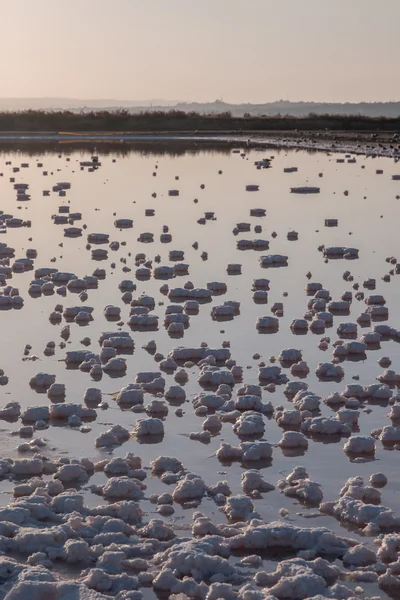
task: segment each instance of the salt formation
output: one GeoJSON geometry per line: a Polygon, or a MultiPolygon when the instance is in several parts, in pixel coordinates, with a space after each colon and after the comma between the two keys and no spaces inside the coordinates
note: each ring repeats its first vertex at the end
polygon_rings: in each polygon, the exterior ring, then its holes
{"type": "MultiPolygon", "coordinates": [[[[255,151],[270,152],[262,139],[252,137],[225,159],[242,162],[235,172],[243,199],[223,197],[213,206],[213,177],[198,182],[190,169],[171,176],[185,181],[181,192],[165,182],[165,158],[149,146],[140,152],[140,167],[154,160],[148,175],[162,186],[149,191],[151,203],[137,195],[130,199],[109,189],[110,206],[104,205],[104,193],[112,178],[99,177],[99,168],[114,169],[115,150],[104,147],[102,155],[74,158],[74,149],[51,157],[29,158],[50,181],[40,201],[46,227],[38,228],[34,179],[25,155],[3,153],[4,212],[0,212],[0,231],[9,242],[0,244],[0,304],[5,344],[0,371],[0,383],[8,393],[0,409],[4,447],[0,473],[4,494],[0,509],[1,597],[17,600],[33,597],[139,600],[147,593],[181,598],[238,600],[336,598],[399,593],[399,519],[396,514],[395,455],[400,445],[400,408],[395,346],[400,339],[394,304],[400,259],[387,253],[393,231],[385,218],[388,204],[367,202],[365,220],[381,216],[386,238],[382,245],[378,226],[369,248],[341,211],[343,196],[357,198],[353,177],[361,178],[369,163],[359,158],[356,176],[349,173],[348,190],[334,189],[340,221],[331,214],[306,222],[301,213],[318,200],[281,195],[283,221],[266,220],[266,206],[272,187],[279,193],[280,179],[269,178],[263,168],[294,173],[285,153],[253,160],[255,151]],[[82,178],[90,177],[96,205],[82,196],[82,213],[74,212],[82,178]],[[260,208],[249,208],[247,191],[259,191],[260,208]],[[321,516],[328,527],[302,527],[303,521],[321,516]],[[352,270],[339,268],[339,261],[359,258],[352,270]],[[335,534],[341,524],[352,531],[353,539],[335,534]],[[192,199],[188,174],[201,197],[192,199]],[[74,182],[61,181],[66,164],[74,182]],[[139,223],[145,217],[154,227],[148,232],[139,223]],[[180,246],[164,252],[174,237],[180,246]],[[21,171],[25,182],[16,182],[13,175],[21,171]],[[247,184],[243,177],[255,177],[258,183],[247,184]],[[17,199],[20,216],[11,206],[17,199]],[[184,213],[186,228],[178,227],[184,213]],[[348,472],[344,486],[339,474],[348,472]],[[375,255],[370,262],[364,248],[375,255]],[[184,335],[186,346],[176,343],[184,335]]],[[[280,138],[280,146],[340,152],[338,161],[320,154],[318,160],[342,169],[355,162],[352,152],[398,159],[397,136],[389,141],[328,139],[321,135],[280,138]]],[[[290,190],[300,194],[317,193],[320,189],[306,185],[290,190]]],[[[133,167],[133,152],[123,162],[133,167]]]]}

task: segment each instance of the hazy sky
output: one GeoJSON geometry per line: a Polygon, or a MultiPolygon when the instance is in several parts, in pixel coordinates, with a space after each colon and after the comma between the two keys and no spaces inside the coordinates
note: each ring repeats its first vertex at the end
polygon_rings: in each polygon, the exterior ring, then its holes
{"type": "Polygon", "coordinates": [[[46,97],[140,99],[163,98],[169,100],[215,100],[218,96],[229,102],[260,102],[280,99],[325,101],[400,100],[399,38],[400,0],[0,0],[0,97],[46,97]]]}

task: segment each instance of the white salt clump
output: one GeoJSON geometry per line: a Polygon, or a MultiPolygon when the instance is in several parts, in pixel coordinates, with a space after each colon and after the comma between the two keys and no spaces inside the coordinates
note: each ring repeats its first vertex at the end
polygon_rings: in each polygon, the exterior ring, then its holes
{"type": "Polygon", "coordinates": [[[37,407],[28,407],[21,415],[22,421],[32,422],[41,421],[45,421],[49,420],[50,416],[50,412],[48,406],[39,406],[37,407]]]}
{"type": "Polygon", "coordinates": [[[385,368],[390,366],[392,363],[391,359],[388,357],[382,357],[378,360],[378,364],[382,367],[385,368]]]}
{"type": "Polygon", "coordinates": [[[200,385],[216,386],[217,387],[221,384],[227,384],[233,386],[235,382],[234,376],[231,371],[223,370],[217,367],[210,367],[206,365],[202,369],[200,375],[198,379],[200,385]]]}
{"type": "Polygon", "coordinates": [[[283,433],[282,439],[281,439],[278,444],[281,448],[285,449],[308,448],[308,441],[306,437],[302,433],[298,432],[291,431],[287,431],[283,433]]]}
{"type": "Polygon", "coordinates": [[[289,497],[294,497],[312,504],[319,504],[323,498],[323,494],[319,484],[310,480],[306,470],[302,467],[296,467],[289,475],[285,482],[285,486],[283,489],[283,494],[289,497]]]}
{"type": "Polygon", "coordinates": [[[175,347],[169,354],[175,362],[182,361],[198,361],[203,359],[207,356],[214,356],[217,361],[224,362],[230,358],[230,351],[228,348],[214,349],[207,347],[192,348],[180,347],[175,347]]]}
{"type": "Polygon", "coordinates": [[[301,377],[307,375],[310,371],[310,369],[305,361],[300,361],[300,362],[293,364],[290,369],[291,375],[301,377]]]}
{"type": "Polygon", "coordinates": [[[386,339],[396,335],[396,330],[387,325],[381,324],[382,325],[377,325],[373,327],[373,331],[379,333],[382,337],[382,338],[386,339]]]}
{"type": "Polygon", "coordinates": [[[230,370],[232,374],[235,379],[241,379],[243,375],[243,368],[238,365],[233,365],[230,370]]]}
{"type": "Polygon", "coordinates": [[[121,309],[119,307],[111,305],[107,305],[104,309],[103,313],[105,317],[110,317],[119,318],[120,316],[121,309]]]}
{"type": "Polygon", "coordinates": [[[321,553],[328,554],[332,556],[343,556],[352,541],[345,538],[338,537],[331,531],[325,528],[314,528],[310,529],[297,527],[293,525],[279,522],[274,522],[266,524],[249,524],[240,534],[233,537],[230,541],[229,545],[232,550],[238,549],[261,550],[265,550],[269,548],[290,548],[297,551],[307,550],[311,556],[315,556],[321,553]]]}
{"type": "Polygon", "coordinates": [[[103,367],[103,371],[106,373],[123,373],[126,371],[127,367],[126,360],[122,358],[120,358],[114,357],[116,358],[111,358],[103,367]]]}
{"type": "Polygon", "coordinates": [[[171,357],[167,357],[166,359],[160,361],[159,366],[160,364],[160,368],[166,371],[174,371],[177,369],[177,365],[175,362],[171,357]]]}
{"type": "Polygon", "coordinates": [[[329,379],[341,379],[344,375],[344,371],[340,365],[335,365],[331,363],[319,363],[317,367],[315,372],[318,377],[329,379]]]}
{"type": "Polygon", "coordinates": [[[328,304],[327,308],[330,312],[334,313],[345,314],[349,314],[350,308],[350,303],[345,301],[332,301],[328,304]]]}
{"type": "Polygon", "coordinates": [[[375,441],[372,437],[354,436],[348,439],[344,446],[344,451],[349,453],[358,454],[373,454],[375,451],[375,441]]]}
{"type": "Polygon", "coordinates": [[[322,320],[325,324],[325,326],[332,326],[333,322],[333,315],[329,312],[322,311],[316,313],[315,318],[318,320],[322,320]]]}
{"type": "Polygon", "coordinates": [[[386,476],[382,473],[376,473],[371,475],[369,480],[371,484],[375,487],[383,487],[386,485],[388,481],[386,476]]]}
{"type": "Polygon", "coordinates": [[[222,397],[215,394],[210,394],[202,393],[195,396],[193,403],[194,407],[197,408],[201,406],[212,409],[216,410],[220,409],[224,405],[225,401],[222,397]]]}
{"type": "Polygon", "coordinates": [[[297,410],[302,411],[309,411],[311,412],[319,410],[321,398],[318,396],[307,390],[301,390],[294,396],[293,401],[293,405],[297,410]]]}
{"type": "Polygon", "coordinates": [[[89,323],[92,319],[91,315],[88,312],[84,311],[79,311],[74,320],[75,320],[76,323],[84,324],[89,323]]]}
{"type": "Polygon", "coordinates": [[[145,408],[147,414],[152,415],[166,416],[168,413],[168,406],[162,401],[155,399],[153,399],[145,408]]]}
{"type": "Polygon", "coordinates": [[[208,431],[217,432],[215,431],[220,431],[222,427],[222,423],[218,416],[216,415],[210,415],[203,421],[202,426],[203,430],[208,431]]]}
{"type": "Polygon", "coordinates": [[[241,272],[242,265],[240,264],[235,263],[231,263],[227,265],[227,269],[226,269],[228,274],[240,274],[241,272]]]}
{"type": "Polygon", "coordinates": [[[400,549],[400,536],[397,534],[389,534],[381,536],[375,540],[379,547],[377,554],[379,559],[386,563],[396,563],[398,558],[398,553],[400,549]]]}
{"type": "Polygon", "coordinates": [[[368,345],[375,345],[379,344],[382,338],[382,337],[379,333],[375,332],[367,332],[360,337],[360,342],[361,342],[368,345]]]}
{"type": "Polygon", "coordinates": [[[341,423],[348,425],[354,425],[358,423],[359,415],[360,415],[359,411],[350,409],[343,409],[343,408],[337,411],[337,418],[340,422],[341,423]]]}
{"type": "Polygon", "coordinates": [[[341,492],[341,497],[335,502],[326,502],[320,505],[321,512],[334,515],[344,522],[348,522],[359,527],[363,527],[366,533],[378,533],[382,530],[397,528],[400,522],[387,507],[376,505],[378,498],[376,498],[378,491],[373,488],[363,487],[363,483],[361,478],[353,478],[348,480],[345,487],[341,492]],[[376,504],[368,503],[371,498],[376,504]]]}
{"type": "Polygon", "coordinates": [[[160,371],[155,371],[157,372],[138,372],[136,376],[136,384],[149,383],[158,378],[162,375],[160,371]]]}
{"type": "Polygon", "coordinates": [[[30,441],[31,442],[21,444],[17,446],[17,452],[37,452],[39,447],[43,447],[47,445],[45,441],[42,439],[38,438],[30,441]]]}
{"type": "Polygon", "coordinates": [[[179,502],[186,502],[191,500],[200,499],[203,497],[206,491],[206,486],[203,480],[198,476],[192,473],[187,473],[184,478],[179,481],[173,493],[173,497],[174,501],[179,502]]]}
{"type": "Polygon", "coordinates": [[[272,402],[262,403],[261,398],[257,395],[239,395],[234,402],[234,408],[238,410],[245,411],[254,411],[261,412],[264,414],[269,414],[273,412],[273,407],[271,403],[272,402]]]}
{"type": "Polygon", "coordinates": [[[245,521],[250,519],[254,514],[254,506],[252,502],[248,497],[239,495],[228,497],[226,503],[221,509],[225,514],[230,521],[245,521]]]}
{"type": "Polygon", "coordinates": [[[241,478],[241,482],[242,488],[244,493],[250,493],[256,490],[262,493],[271,491],[275,489],[275,486],[265,481],[262,476],[260,472],[256,470],[250,470],[243,472],[241,478]]]}
{"type": "Polygon", "coordinates": [[[162,421],[153,417],[148,419],[141,419],[137,421],[132,431],[132,434],[139,438],[145,436],[164,436],[164,426],[162,421]]]}
{"type": "MultiPolygon", "coordinates": [[[[334,585],[329,590],[328,583],[335,581],[338,576],[337,572],[325,561],[319,559],[313,562],[297,558],[286,561],[282,561],[278,564],[275,572],[270,574],[263,571],[257,573],[255,578],[258,585],[268,586],[269,599],[276,598],[300,599],[312,597],[315,600],[323,600],[328,597],[336,597],[335,593],[334,585]]],[[[345,587],[337,597],[344,598],[348,598],[351,591],[345,587]]]]}
{"type": "Polygon", "coordinates": [[[237,249],[242,250],[254,249],[255,250],[268,250],[269,248],[269,241],[260,239],[251,240],[243,239],[242,239],[237,242],[237,249]]]}
{"type": "Polygon", "coordinates": [[[335,392],[331,394],[324,399],[324,401],[328,406],[335,407],[341,406],[346,403],[345,402],[345,397],[340,394],[335,392]]]}
{"type": "Polygon", "coordinates": [[[284,349],[286,350],[281,350],[281,351],[278,357],[278,360],[282,362],[296,362],[296,363],[302,360],[302,354],[301,350],[291,349],[284,349]]]}
{"type": "Polygon", "coordinates": [[[294,396],[300,391],[306,390],[308,389],[308,385],[304,382],[296,381],[289,381],[286,385],[283,391],[284,395],[289,397],[294,396]]]}
{"type": "Polygon", "coordinates": [[[259,260],[261,267],[266,267],[274,265],[287,265],[288,257],[283,255],[267,255],[259,257],[259,260]]]}
{"type": "Polygon", "coordinates": [[[232,389],[229,385],[225,384],[221,384],[218,388],[216,392],[216,395],[219,396],[223,396],[225,395],[231,397],[232,393],[232,389]]]}
{"type": "Polygon", "coordinates": [[[58,479],[63,483],[69,483],[73,482],[84,483],[88,481],[89,477],[87,472],[84,467],[78,464],[67,464],[61,466],[56,473],[54,477],[58,479]]]}
{"type": "Polygon", "coordinates": [[[100,404],[102,400],[102,394],[100,389],[96,388],[87,388],[84,394],[83,401],[88,404],[96,405],[100,404]]]}
{"type": "Polygon", "coordinates": [[[135,406],[139,404],[142,405],[144,400],[143,395],[143,391],[139,384],[128,384],[127,386],[123,387],[117,395],[116,398],[117,403],[121,406],[127,407],[130,406],[135,406]]]}
{"type": "Polygon", "coordinates": [[[102,488],[102,493],[105,498],[117,498],[119,499],[124,498],[137,501],[143,497],[143,489],[145,486],[138,481],[127,477],[124,476],[120,477],[111,477],[102,488]]]}
{"type": "Polygon", "coordinates": [[[97,414],[95,410],[77,404],[71,403],[59,403],[57,404],[53,404],[50,408],[50,419],[56,420],[57,419],[68,419],[70,416],[75,415],[81,418],[96,418],[97,414]]]}
{"type": "Polygon", "coordinates": [[[161,456],[156,459],[150,463],[150,467],[155,474],[160,475],[166,472],[177,473],[183,470],[183,465],[180,460],[174,457],[169,457],[161,456]]]}
{"type": "Polygon", "coordinates": [[[45,373],[38,373],[30,379],[29,384],[32,387],[42,388],[46,388],[50,387],[53,383],[55,383],[56,376],[45,373]]]}
{"type": "Polygon", "coordinates": [[[364,355],[367,349],[367,345],[366,344],[361,342],[353,341],[354,342],[345,343],[343,346],[347,354],[352,355],[364,355]]]}
{"type": "Polygon", "coordinates": [[[49,388],[47,392],[48,397],[51,398],[64,398],[66,393],[65,385],[61,384],[53,383],[49,388]]]}
{"type": "Polygon", "coordinates": [[[43,472],[43,461],[37,458],[33,458],[31,459],[18,459],[14,460],[10,470],[14,475],[21,476],[28,476],[41,475],[43,472]]]}
{"type": "Polygon", "coordinates": [[[262,394],[262,390],[260,386],[258,385],[253,384],[249,384],[241,387],[237,389],[237,396],[251,395],[258,396],[261,398],[262,394]]]}
{"type": "Polygon", "coordinates": [[[366,310],[366,313],[370,315],[372,320],[377,319],[387,319],[389,316],[389,311],[387,307],[386,306],[378,305],[369,305],[366,310]]]}
{"type": "Polygon", "coordinates": [[[125,228],[132,228],[133,226],[133,221],[134,220],[130,219],[119,218],[114,221],[114,225],[115,227],[120,229],[125,228]]]}
{"type": "Polygon", "coordinates": [[[195,441],[199,441],[203,443],[209,443],[211,440],[211,435],[210,431],[206,430],[202,430],[204,431],[196,432],[191,432],[189,435],[189,439],[195,441]]]}
{"type": "Polygon", "coordinates": [[[90,370],[89,373],[92,378],[96,380],[101,379],[103,372],[100,364],[94,364],[90,370]]]}
{"type": "Polygon", "coordinates": [[[364,388],[366,398],[371,398],[375,400],[388,400],[392,398],[392,391],[389,386],[390,385],[384,384],[372,384],[364,388]]]}
{"type": "Polygon", "coordinates": [[[185,328],[189,327],[189,325],[190,319],[188,315],[184,313],[170,313],[165,315],[165,317],[164,324],[166,328],[173,324],[181,324],[185,328]]]}
{"type": "MultiPolygon", "coordinates": [[[[117,457],[110,460],[109,462],[105,464],[104,469],[105,473],[110,476],[127,475],[131,469],[131,465],[125,460],[121,458],[117,457]]],[[[139,458],[137,465],[140,469],[141,463],[139,458]]]]}
{"type": "Polygon", "coordinates": [[[125,350],[134,350],[134,343],[132,338],[129,332],[125,331],[113,331],[111,332],[103,332],[99,338],[99,344],[105,347],[110,347],[120,351],[125,350]]]}
{"type": "Polygon", "coordinates": [[[395,372],[395,371],[388,369],[386,369],[383,373],[379,375],[376,379],[382,383],[395,384],[397,383],[395,382],[400,382],[400,375],[395,372]]]}
{"type": "Polygon", "coordinates": [[[245,411],[239,418],[233,426],[233,430],[239,437],[243,437],[263,434],[265,430],[265,424],[263,418],[260,413],[252,411],[245,411]]]}
{"type": "Polygon", "coordinates": [[[343,398],[347,398],[354,397],[361,400],[367,396],[366,392],[363,386],[362,386],[358,384],[351,384],[347,385],[342,393],[343,398]]]}
{"type": "Polygon", "coordinates": [[[324,332],[325,331],[326,321],[318,318],[314,317],[311,322],[309,326],[309,329],[314,333],[315,333],[319,334],[324,332]]]}
{"type": "Polygon", "coordinates": [[[143,390],[148,392],[153,393],[163,392],[165,387],[165,379],[162,377],[158,377],[154,379],[153,379],[147,383],[142,383],[141,386],[143,390]]]}
{"type": "Polygon", "coordinates": [[[241,460],[243,453],[242,448],[238,447],[230,446],[232,445],[222,442],[219,448],[216,452],[216,455],[219,460],[222,461],[241,460]]]}
{"type": "Polygon", "coordinates": [[[379,436],[379,440],[384,444],[395,444],[400,443],[400,427],[386,426],[383,427],[379,436]]]}
{"type": "Polygon", "coordinates": [[[226,319],[228,318],[232,318],[239,313],[239,308],[237,305],[240,303],[226,302],[221,305],[216,305],[212,307],[211,313],[211,317],[217,320],[222,318],[226,319]]]}
{"type": "Polygon", "coordinates": [[[279,329],[279,319],[276,317],[266,316],[264,317],[259,317],[256,322],[256,329],[259,330],[275,330],[279,329]]]}
{"type": "Polygon", "coordinates": [[[9,402],[2,408],[0,408],[0,419],[14,419],[15,417],[19,417],[21,413],[21,407],[19,403],[17,402],[9,402]]]}
{"type": "Polygon", "coordinates": [[[275,366],[269,366],[265,367],[259,367],[259,380],[261,384],[261,382],[280,383],[286,383],[285,376],[281,376],[281,367],[275,366]]]}
{"type": "Polygon", "coordinates": [[[128,440],[130,437],[129,431],[121,426],[115,425],[105,432],[100,435],[95,441],[95,445],[97,448],[102,447],[110,447],[120,445],[124,442],[128,440]]]}
{"type": "Polygon", "coordinates": [[[307,320],[303,319],[296,319],[291,322],[290,327],[292,331],[304,331],[308,330],[308,324],[307,320]]]}
{"type": "Polygon", "coordinates": [[[348,549],[342,560],[345,566],[364,567],[375,564],[377,559],[375,553],[371,550],[361,544],[348,549]]]}
{"type": "Polygon", "coordinates": [[[358,399],[354,398],[347,398],[345,404],[346,409],[357,410],[359,407],[360,409],[360,402],[358,399]]]}
{"type": "Polygon", "coordinates": [[[170,305],[166,307],[165,313],[166,315],[171,314],[181,314],[183,311],[183,307],[179,305],[170,305]]]}
{"type": "Polygon", "coordinates": [[[333,258],[358,258],[359,250],[355,248],[343,247],[325,247],[323,251],[324,257],[333,258]]]}
{"type": "Polygon", "coordinates": [[[345,436],[351,434],[351,429],[346,424],[342,424],[340,420],[334,418],[320,417],[306,419],[301,428],[301,431],[306,434],[313,435],[341,435],[345,436]]]}
{"type": "Polygon", "coordinates": [[[156,539],[162,541],[170,540],[175,537],[175,533],[173,529],[167,526],[164,521],[156,519],[151,519],[149,523],[143,527],[139,529],[139,535],[142,537],[156,539]]]}
{"type": "Polygon", "coordinates": [[[68,424],[71,428],[75,428],[80,427],[83,425],[83,422],[81,418],[77,415],[70,415],[68,418],[68,424]]]}
{"type": "Polygon", "coordinates": [[[184,305],[184,309],[185,313],[190,314],[198,314],[200,306],[198,302],[195,300],[187,300],[184,305]]]}
{"type": "Polygon", "coordinates": [[[345,335],[357,335],[358,329],[357,324],[351,323],[342,323],[338,326],[337,331],[338,336],[345,335]]]}
{"type": "Polygon", "coordinates": [[[168,326],[167,331],[169,335],[174,335],[180,337],[182,337],[184,333],[185,329],[183,323],[175,322],[173,323],[172,323],[168,326]]]}
{"type": "Polygon", "coordinates": [[[277,423],[280,427],[287,427],[287,428],[291,427],[298,428],[302,422],[302,416],[300,411],[296,410],[289,410],[285,409],[285,410],[277,412],[275,416],[277,423]]]}
{"type": "Polygon", "coordinates": [[[222,461],[238,460],[249,461],[257,461],[271,458],[273,450],[270,443],[263,441],[256,441],[252,442],[242,442],[239,447],[234,447],[229,444],[222,442],[216,453],[217,458],[222,461]]]}
{"type": "Polygon", "coordinates": [[[207,283],[207,289],[212,290],[210,291],[225,292],[227,291],[227,287],[226,283],[222,282],[218,282],[214,281],[215,282],[211,282],[207,283]]]}

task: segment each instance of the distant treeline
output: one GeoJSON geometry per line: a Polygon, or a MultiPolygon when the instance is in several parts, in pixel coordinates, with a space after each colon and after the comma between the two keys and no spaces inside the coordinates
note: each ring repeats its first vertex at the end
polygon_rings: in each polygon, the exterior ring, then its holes
{"type": "Polygon", "coordinates": [[[356,132],[393,131],[400,131],[400,117],[394,118],[378,117],[374,118],[357,115],[317,115],[312,113],[305,117],[275,116],[251,116],[237,117],[228,112],[205,114],[177,110],[165,111],[145,111],[138,114],[132,114],[126,110],[122,109],[115,111],[95,111],[78,113],[70,111],[49,111],[31,110],[16,112],[0,112],[0,132],[159,132],[183,132],[187,133],[220,131],[227,132],[284,131],[319,131],[323,130],[356,132]]]}
{"type": "Polygon", "coordinates": [[[34,157],[43,157],[56,154],[78,155],[77,160],[87,158],[88,152],[92,155],[122,157],[132,154],[139,154],[145,157],[157,157],[168,156],[177,157],[187,155],[205,154],[218,155],[229,155],[232,148],[238,146],[237,142],[227,142],[222,145],[217,141],[213,142],[206,141],[194,142],[187,140],[182,140],[133,141],[107,141],[99,140],[95,142],[87,140],[67,141],[53,141],[28,139],[0,140],[0,154],[8,155],[13,154],[20,155],[21,151],[26,155],[34,157]]]}

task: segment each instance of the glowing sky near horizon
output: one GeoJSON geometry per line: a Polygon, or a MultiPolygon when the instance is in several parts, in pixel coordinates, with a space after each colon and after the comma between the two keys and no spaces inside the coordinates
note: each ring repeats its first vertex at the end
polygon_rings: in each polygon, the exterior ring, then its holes
{"type": "Polygon", "coordinates": [[[219,97],[228,102],[265,102],[280,99],[343,102],[400,100],[400,82],[398,62],[398,29],[400,21],[400,0],[0,0],[0,97],[55,97],[92,99],[147,100],[156,99],[198,101],[212,101],[219,97]]]}

